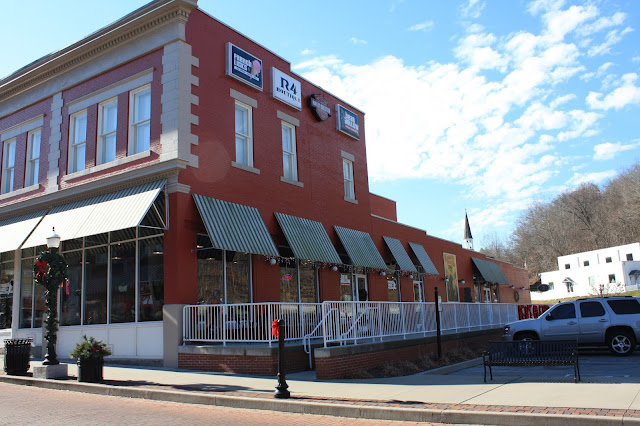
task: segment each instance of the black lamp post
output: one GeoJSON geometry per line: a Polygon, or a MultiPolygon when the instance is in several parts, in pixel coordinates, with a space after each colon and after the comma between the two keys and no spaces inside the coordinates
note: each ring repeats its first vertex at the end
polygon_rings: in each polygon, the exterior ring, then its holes
{"type": "Polygon", "coordinates": [[[274,395],[275,398],[285,399],[290,397],[290,393],[288,390],[288,384],[286,383],[285,370],[285,353],[284,349],[285,329],[285,323],[283,319],[279,319],[277,322],[278,332],[277,330],[278,342],[278,374],[277,372],[278,381],[274,395]]]}
{"type": "Polygon", "coordinates": [[[44,360],[43,365],[59,365],[55,347],[57,341],[58,319],[57,300],[59,286],[64,283],[67,277],[66,273],[67,265],[63,258],[58,252],[59,245],[61,240],[60,236],[56,234],[54,228],[51,236],[47,237],[47,244],[48,250],[40,254],[34,265],[35,281],[45,287],[45,296],[46,316],[45,327],[46,331],[44,337],[47,342],[47,352],[44,360]]]}

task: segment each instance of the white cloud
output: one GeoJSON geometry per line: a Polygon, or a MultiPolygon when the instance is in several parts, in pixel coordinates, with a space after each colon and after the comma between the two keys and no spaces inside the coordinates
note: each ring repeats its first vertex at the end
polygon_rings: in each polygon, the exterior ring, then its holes
{"type": "Polygon", "coordinates": [[[362,39],[359,39],[355,37],[351,37],[349,40],[351,43],[356,44],[367,44],[367,41],[362,39]]]}
{"type": "Polygon", "coordinates": [[[463,17],[472,18],[476,19],[480,17],[485,6],[485,0],[468,0],[466,4],[461,7],[461,13],[463,17]]]}
{"type": "Polygon", "coordinates": [[[626,14],[621,12],[616,12],[613,16],[609,17],[602,17],[598,19],[594,22],[583,26],[577,30],[577,33],[584,37],[601,31],[615,26],[619,26],[623,24],[626,18],[626,14]]]}
{"type": "Polygon", "coordinates": [[[600,144],[594,146],[594,153],[593,160],[609,160],[614,158],[618,153],[627,151],[637,149],[638,144],[631,144],[613,143],[608,142],[600,144]]]}
{"type": "Polygon", "coordinates": [[[426,32],[432,29],[434,25],[434,21],[425,21],[420,23],[413,25],[408,28],[408,31],[419,31],[426,32]]]}
{"type": "Polygon", "coordinates": [[[591,108],[601,110],[620,109],[630,104],[635,104],[640,103],[640,88],[634,84],[638,78],[638,75],[634,73],[629,73],[624,75],[623,75],[619,82],[618,81],[619,86],[603,98],[601,93],[593,92],[593,91],[588,94],[586,99],[587,103],[591,108]]]}
{"type": "Polygon", "coordinates": [[[316,52],[315,50],[309,49],[308,48],[301,51],[302,56],[303,55],[306,56],[315,54],[316,52]]]}
{"type": "Polygon", "coordinates": [[[574,173],[571,179],[566,182],[572,186],[576,186],[585,183],[590,183],[601,184],[614,177],[619,173],[615,170],[607,170],[609,171],[585,173],[583,174],[578,173],[574,173]]]}
{"type": "Polygon", "coordinates": [[[631,28],[628,27],[621,31],[615,30],[608,31],[610,32],[605,36],[605,41],[599,45],[592,47],[588,52],[588,56],[597,56],[605,54],[610,53],[612,46],[622,40],[622,36],[629,33],[633,31],[631,28]]]}

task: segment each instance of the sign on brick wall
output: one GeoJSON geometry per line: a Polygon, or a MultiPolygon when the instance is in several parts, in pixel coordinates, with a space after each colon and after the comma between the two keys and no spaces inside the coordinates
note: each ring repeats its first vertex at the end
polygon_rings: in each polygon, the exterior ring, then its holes
{"type": "Polygon", "coordinates": [[[300,82],[275,68],[272,68],[272,96],[277,99],[297,109],[301,109],[301,86],[300,82]]]}
{"type": "Polygon", "coordinates": [[[359,140],[359,118],[357,114],[345,108],[340,105],[336,105],[337,121],[337,130],[349,135],[359,140]]]}
{"type": "Polygon", "coordinates": [[[262,61],[256,57],[229,42],[227,46],[226,74],[255,88],[259,90],[263,90],[263,78],[262,61]]]}

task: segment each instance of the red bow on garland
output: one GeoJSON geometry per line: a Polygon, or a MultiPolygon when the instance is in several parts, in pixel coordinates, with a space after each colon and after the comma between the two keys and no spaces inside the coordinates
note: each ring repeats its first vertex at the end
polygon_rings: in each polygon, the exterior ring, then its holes
{"type": "Polygon", "coordinates": [[[36,263],[36,267],[38,268],[38,272],[36,274],[36,279],[40,281],[44,281],[44,277],[48,272],[48,266],[47,262],[43,260],[37,259],[35,263],[36,263]]]}
{"type": "MultiPolygon", "coordinates": [[[[279,337],[279,328],[280,330],[279,321],[281,320],[275,319],[272,323],[272,336],[276,336],[275,337],[277,340],[279,337]]],[[[285,325],[283,320],[282,326],[283,325],[285,325]]]]}

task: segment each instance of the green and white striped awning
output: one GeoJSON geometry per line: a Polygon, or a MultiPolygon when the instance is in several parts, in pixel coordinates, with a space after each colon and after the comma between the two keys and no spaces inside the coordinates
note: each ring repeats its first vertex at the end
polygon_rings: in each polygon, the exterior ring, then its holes
{"type": "Polygon", "coordinates": [[[93,197],[54,207],[43,219],[21,248],[35,247],[46,243],[46,238],[51,235],[53,227],[63,241],[138,226],[166,183],[162,180],[93,197]]]}
{"type": "Polygon", "coordinates": [[[471,259],[482,276],[485,281],[488,282],[502,284],[509,284],[509,283],[503,272],[498,264],[493,262],[477,258],[472,257],[471,259]]]}
{"type": "Polygon", "coordinates": [[[438,272],[435,266],[431,260],[423,246],[420,244],[409,242],[409,246],[410,246],[415,255],[422,267],[425,274],[438,275],[438,272]]]}
{"type": "Polygon", "coordinates": [[[193,197],[206,229],[214,247],[218,249],[243,252],[277,257],[279,254],[260,213],[257,208],[199,195],[193,193],[193,197]]]}
{"type": "Polygon", "coordinates": [[[333,226],[351,261],[354,266],[371,267],[371,268],[386,269],[387,267],[385,262],[380,254],[371,237],[368,233],[338,226],[333,226]]]}
{"type": "Polygon", "coordinates": [[[306,259],[320,262],[340,264],[341,260],[326,231],[322,223],[308,219],[298,217],[275,212],[275,216],[295,256],[300,259],[306,259]]]}
{"type": "MultiPolygon", "coordinates": [[[[43,210],[7,219],[0,220],[0,253],[13,251],[19,248],[42,219],[46,213],[46,210],[43,210]]],[[[44,244],[44,240],[39,244],[44,244]]]]}
{"type": "Polygon", "coordinates": [[[406,271],[417,272],[417,270],[403,246],[400,240],[391,237],[383,236],[384,240],[401,270],[406,271]]]}

